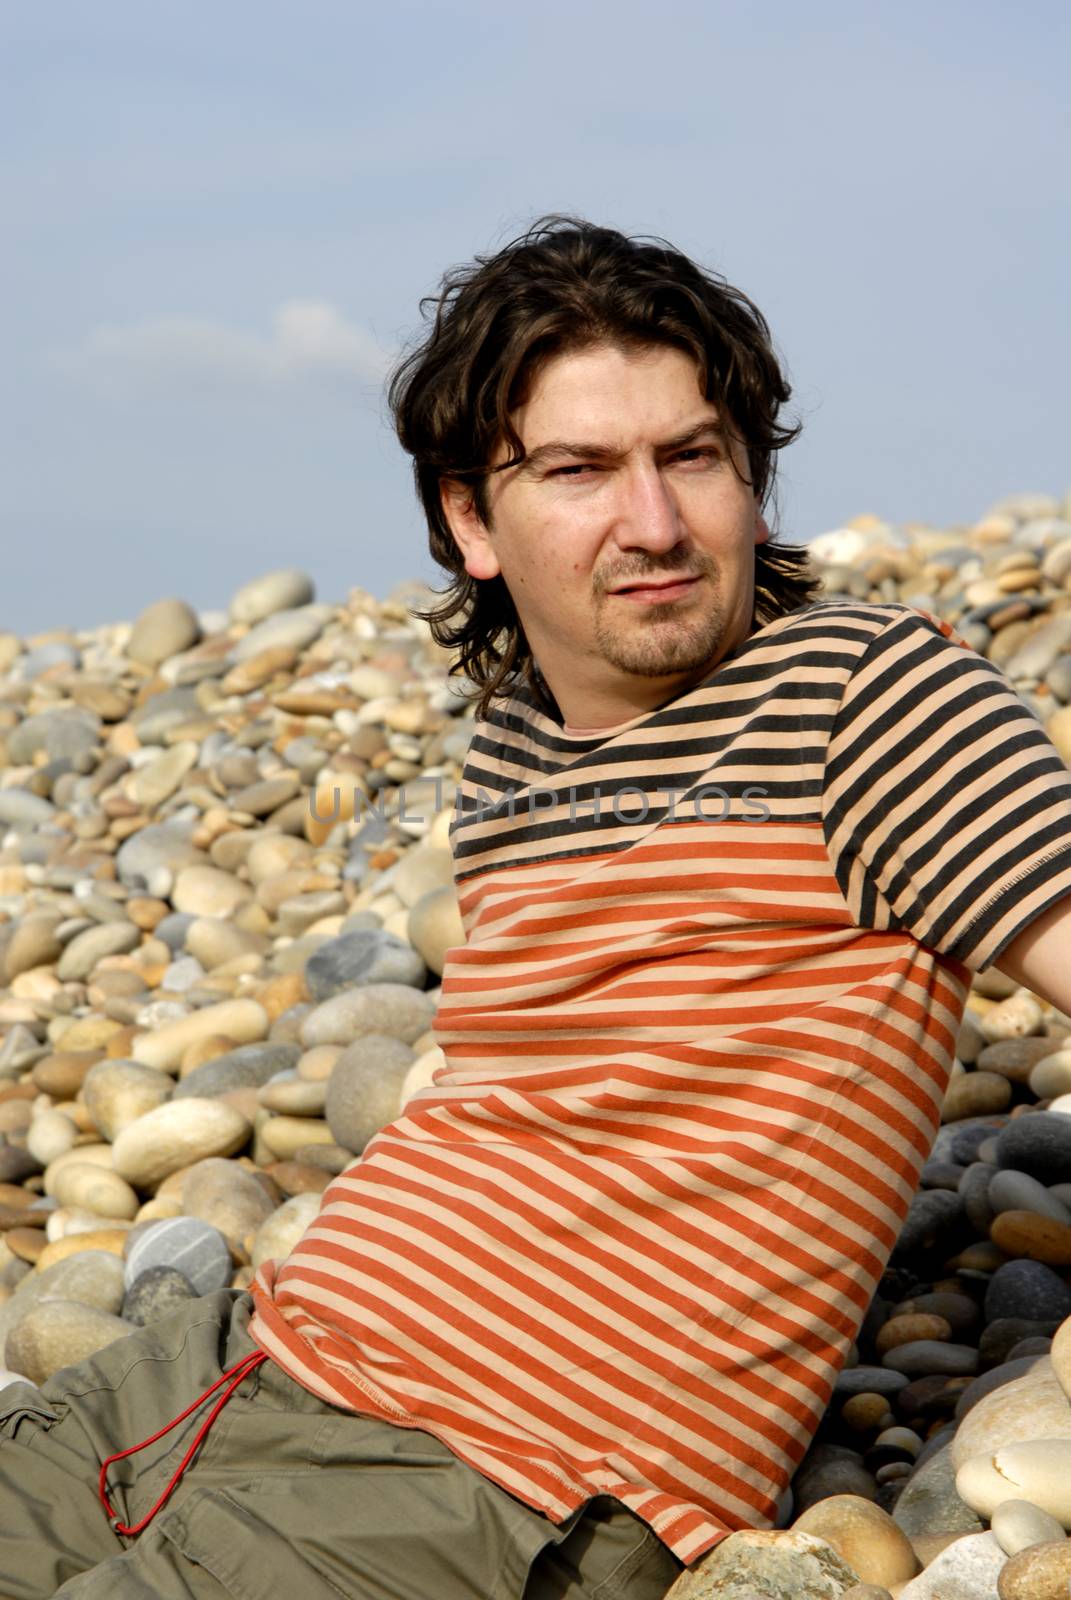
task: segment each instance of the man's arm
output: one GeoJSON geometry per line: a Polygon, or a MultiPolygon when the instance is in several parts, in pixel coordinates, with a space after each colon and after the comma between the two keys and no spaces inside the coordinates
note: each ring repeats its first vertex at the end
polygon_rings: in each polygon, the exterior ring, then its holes
{"type": "Polygon", "coordinates": [[[1066,1015],[1071,1016],[1071,897],[1065,897],[1037,918],[1013,940],[993,964],[1001,971],[1066,1015]]]}

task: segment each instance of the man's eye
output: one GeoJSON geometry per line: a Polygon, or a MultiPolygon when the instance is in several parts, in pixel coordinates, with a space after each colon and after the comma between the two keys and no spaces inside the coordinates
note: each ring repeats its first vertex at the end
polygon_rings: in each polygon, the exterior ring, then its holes
{"type": "MultiPolygon", "coordinates": [[[[716,447],[695,447],[677,452],[672,459],[676,461],[699,459],[713,462],[720,459],[720,454],[716,447]]],[[[553,477],[569,477],[574,478],[582,474],[601,470],[596,463],[576,463],[550,470],[548,476],[553,477]]]]}

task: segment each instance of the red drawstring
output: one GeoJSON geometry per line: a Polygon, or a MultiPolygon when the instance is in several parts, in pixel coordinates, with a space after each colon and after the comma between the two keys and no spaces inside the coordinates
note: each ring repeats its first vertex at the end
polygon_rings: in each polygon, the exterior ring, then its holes
{"type": "Polygon", "coordinates": [[[102,1464],[98,1482],[98,1495],[109,1519],[118,1535],[135,1536],[144,1529],[170,1497],[224,1405],[246,1376],[267,1359],[266,1352],[257,1351],[249,1354],[229,1369],[184,1411],[156,1433],[140,1443],[110,1456],[102,1464]],[[198,1431],[183,1459],[154,1506],[140,1522],[131,1526],[121,1524],[107,1496],[106,1477],[111,1464],[136,1453],[156,1442],[184,1420],[228,1380],[232,1380],[198,1431]]]}

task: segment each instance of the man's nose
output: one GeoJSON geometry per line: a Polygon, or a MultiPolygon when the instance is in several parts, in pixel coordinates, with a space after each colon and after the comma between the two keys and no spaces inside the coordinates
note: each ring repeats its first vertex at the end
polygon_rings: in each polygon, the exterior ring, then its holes
{"type": "Polygon", "coordinates": [[[670,549],[680,540],[683,531],[679,508],[674,492],[662,471],[654,464],[646,463],[621,475],[617,523],[617,540],[624,547],[640,547],[656,550],[670,549]]]}

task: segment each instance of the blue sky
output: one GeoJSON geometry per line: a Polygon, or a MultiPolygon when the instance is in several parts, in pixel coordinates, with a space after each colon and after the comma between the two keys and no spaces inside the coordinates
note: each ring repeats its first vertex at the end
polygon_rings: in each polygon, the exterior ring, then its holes
{"type": "Polygon", "coordinates": [[[502,245],[544,211],[572,211],[632,232],[658,233],[745,289],[770,320],[805,431],[781,457],[780,531],[801,542],[862,512],[940,526],[973,521],[997,498],[1026,488],[1061,495],[1071,486],[1069,431],[1071,213],[1068,7],[1057,3],[690,3],[415,3],[86,0],[34,6],[2,0],[0,16],[2,362],[0,366],[0,628],[23,633],[129,618],[163,594],[221,608],[242,580],[281,564],[305,566],[327,600],[358,584],[382,596],[405,577],[435,579],[405,457],[392,436],[381,390],[386,363],[420,328],[419,302],[447,267],[502,245]]]}

